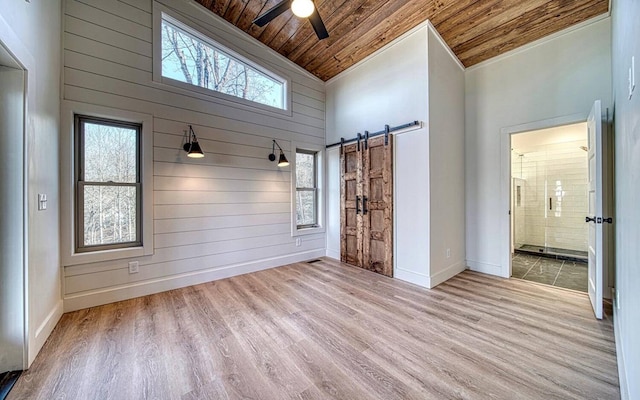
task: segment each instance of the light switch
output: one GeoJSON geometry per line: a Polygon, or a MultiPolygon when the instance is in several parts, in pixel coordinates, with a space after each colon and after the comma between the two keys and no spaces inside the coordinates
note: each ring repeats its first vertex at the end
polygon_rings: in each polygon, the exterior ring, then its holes
{"type": "Polygon", "coordinates": [[[631,94],[633,94],[636,85],[635,80],[635,56],[632,56],[631,61],[631,94]]]}
{"type": "Polygon", "coordinates": [[[45,194],[38,194],[38,210],[46,210],[47,208],[47,195],[45,194]]]}
{"type": "Polygon", "coordinates": [[[632,98],[635,87],[635,56],[631,56],[631,64],[628,71],[628,90],[629,100],[632,98]]]}

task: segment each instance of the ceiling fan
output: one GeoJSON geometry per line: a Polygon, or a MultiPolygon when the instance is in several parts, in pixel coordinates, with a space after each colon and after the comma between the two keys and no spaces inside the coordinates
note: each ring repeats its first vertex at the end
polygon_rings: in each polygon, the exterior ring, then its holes
{"type": "Polygon", "coordinates": [[[325,26],[312,0],[284,0],[279,3],[254,20],[253,23],[261,27],[265,25],[286,11],[290,8],[295,15],[302,18],[308,18],[316,34],[320,40],[327,38],[329,35],[325,26]]]}

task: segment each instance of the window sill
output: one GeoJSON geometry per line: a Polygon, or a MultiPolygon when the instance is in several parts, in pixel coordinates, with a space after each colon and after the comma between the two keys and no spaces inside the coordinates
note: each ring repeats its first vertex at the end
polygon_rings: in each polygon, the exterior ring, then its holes
{"type": "Polygon", "coordinates": [[[324,233],[326,229],[322,226],[318,226],[316,227],[295,228],[292,233],[292,237],[302,236],[315,234],[324,233]]]}
{"type": "Polygon", "coordinates": [[[72,253],[63,258],[64,266],[78,265],[83,264],[99,262],[119,260],[120,259],[134,258],[146,256],[153,254],[153,249],[147,249],[143,246],[134,247],[118,249],[103,250],[99,251],[76,253],[72,253]]]}

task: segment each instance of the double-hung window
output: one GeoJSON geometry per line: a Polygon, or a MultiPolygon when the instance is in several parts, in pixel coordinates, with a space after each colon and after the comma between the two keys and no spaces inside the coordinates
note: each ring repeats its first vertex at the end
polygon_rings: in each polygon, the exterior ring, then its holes
{"type": "Polygon", "coordinates": [[[296,225],[297,229],[312,228],[318,226],[318,153],[314,151],[297,149],[296,152],[295,178],[296,184],[296,225]]]}
{"type": "Polygon", "coordinates": [[[75,115],[76,157],[75,175],[76,211],[75,248],[77,253],[142,246],[142,231],[141,142],[142,124],[85,116],[75,115]]]}

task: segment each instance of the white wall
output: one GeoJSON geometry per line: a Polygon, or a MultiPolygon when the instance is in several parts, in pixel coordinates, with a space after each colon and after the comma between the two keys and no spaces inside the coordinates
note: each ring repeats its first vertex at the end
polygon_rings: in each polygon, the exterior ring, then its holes
{"type": "MultiPolygon", "coordinates": [[[[292,81],[292,111],[290,115],[263,110],[210,96],[179,90],[152,80],[152,0],[65,0],[64,31],[64,100],[151,115],[153,120],[154,230],[154,255],[132,259],[140,262],[138,274],[128,274],[128,259],[64,266],[64,297],[65,311],[114,301],[325,255],[325,235],[321,233],[303,236],[301,246],[297,247],[291,233],[291,202],[290,169],[278,167],[267,159],[274,137],[283,148],[290,160],[295,158],[290,152],[291,142],[323,145],[325,141],[324,83],[190,0],[165,0],[161,3],[186,17],[214,39],[243,56],[260,63],[292,81]],[[182,148],[183,132],[191,123],[207,157],[198,160],[188,159],[182,148]]],[[[68,141],[73,133],[66,128],[62,133],[68,141]]],[[[72,176],[71,172],[64,170],[63,177],[72,176]]]]}
{"type": "Polygon", "coordinates": [[[505,158],[501,151],[501,130],[525,124],[556,119],[567,119],[585,120],[595,100],[602,99],[603,108],[611,108],[611,70],[610,19],[606,18],[573,30],[566,31],[468,69],[466,73],[466,143],[466,242],[467,264],[471,269],[503,276],[509,276],[509,191],[501,192],[501,159],[509,160],[507,143],[505,158]]]}
{"type": "Polygon", "coordinates": [[[441,40],[434,29],[430,29],[428,38],[429,104],[429,120],[430,208],[430,225],[431,229],[430,246],[430,288],[466,269],[465,240],[465,153],[464,148],[465,80],[463,67],[441,40]]]}
{"type": "Polygon", "coordinates": [[[640,333],[640,272],[639,264],[640,256],[640,211],[640,150],[640,43],[638,39],[640,35],[640,2],[633,0],[614,0],[612,6],[612,17],[613,89],[615,96],[615,188],[616,214],[614,226],[616,233],[616,288],[619,298],[614,313],[618,362],[621,381],[622,399],[640,399],[640,333]],[[628,99],[628,71],[633,55],[635,59],[636,87],[632,99],[628,99]]]}
{"type": "Polygon", "coordinates": [[[375,53],[327,82],[326,102],[327,100],[326,140],[327,144],[339,142],[341,137],[348,139],[355,137],[358,132],[383,130],[386,123],[392,127],[417,120],[426,120],[428,110],[427,27],[423,24],[375,53]]]}
{"type": "MultiPolygon", "coordinates": [[[[415,120],[426,121],[428,116],[427,27],[423,25],[375,53],[371,56],[327,82],[327,144],[338,142],[341,138],[350,139],[367,130],[373,132],[383,129],[386,124],[393,126],[401,125],[415,120]]],[[[405,269],[419,266],[425,277],[429,262],[428,199],[428,130],[426,126],[418,130],[394,136],[394,239],[396,244],[394,254],[394,275],[400,278],[405,269]],[[402,196],[411,190],[414,196],[402,196]]],[[[339,149],[329,151],[327,176],[329,192],[327,218],[329,222],[327,230],[329,255],[339,258],[340,252],[340,174],[339,149]]]]}
{"type": "Polygon", "coordinates": [[[340,147],[334,147],[326,150],[326,163],[325,184],[327,189],[325,192],[326,216],[326,256],[339,260],[341,243],[340,232],[340,172],[340,147]]]}
{"type": "Polygon", "coordinates": [[[26,147],[27,246],[28,313],[28,365],[32,362],[57,322],[62,312],[59,265],[58,159],[60,96],[60,62],[61,8],[60,1],[54,0],[30,2],[11,0],[0,0],[0,38],[27,69],[28,90],[27,95],[26,147]],[[37,193],[48,194],[48,208],[44,211],[37,211],[37,193]]]}
{"type": "MultiPolygon", "coordinates": [[[[336,143],[343,137],[348,140],[360,132],[382,130],[385,124],[394,126],[417,120],[424,123],[419,129],[394,134],[394,178],[394,276],[431,288],[464,268],[464,115],[464,78],[462,69],[439,40],[431,24],[424,23],[343,73],[327,82],[327,143],[336,143]],[[451,258],[446,257],[446,248],[450,248],[451,258]]],[[[338,257],[340,250],[339,236],[340,198],[339,151],[332,150],[329,154],[328,189],[328,220],[337,222],[328,224],[328,255],[338,257]]]]}
{"type": "Polygon", "coordinates": [[[23,369],[25,346],[24,255],[24,200],[23,189],[24,175],[23,171],[24,159],[23,143],[24,99],[24,71],[17,69],[11,59],[6,64],[1,61],[4,50],[0,42],[0,155],[0,208],[2,212],[0,219],[0,373],[23,369]],[[11,68],[3,65],[10,64],[11,68]]]}

